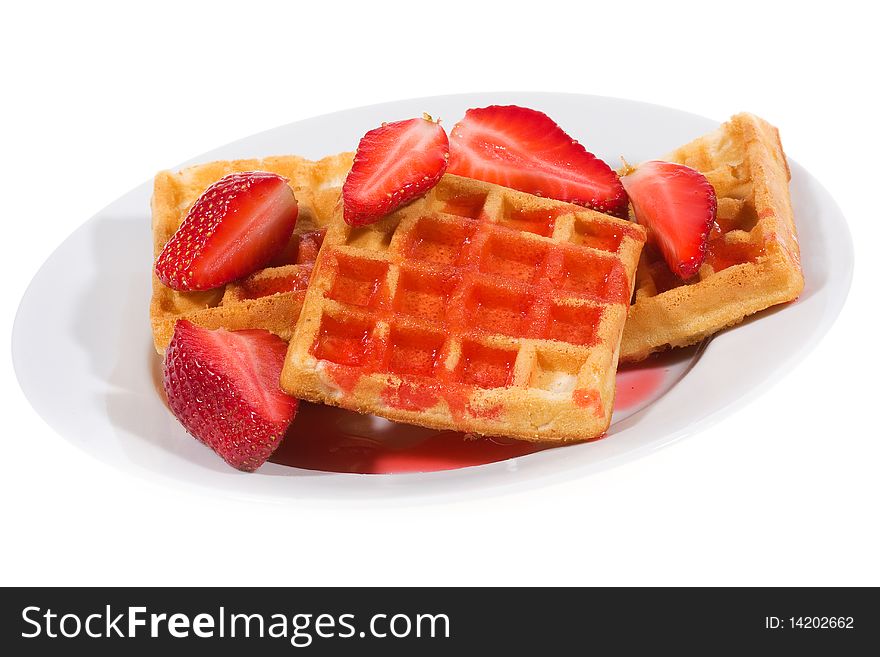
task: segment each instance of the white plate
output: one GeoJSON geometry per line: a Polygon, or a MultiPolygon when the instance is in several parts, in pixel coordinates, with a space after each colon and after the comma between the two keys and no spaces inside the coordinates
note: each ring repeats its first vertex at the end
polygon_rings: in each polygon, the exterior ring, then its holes
{"type": "MultiPolygon", "coordinates": [[[[64,437],[104,462],[142,476],[209,488],[240,497],[265,499],[472,496],[476,490],[504,490],[580,476],[634,458],[706,427],[754,396],[810,350],[835,320],[849,290],[852,272],[852,246],[846,223],[833,199],[809,173],[792,161],[791,191],[799,230],[806,287],[797,302],[765,313],[715,337],[702,352],[692,350],[673,360],[656,399],[646,407],[616,414],[608,437],[596,442],[555,449],[485,465],[439,472],[385,475],[361,475],[318,472],[268,463],[255,474],[238,473],[185,433],[163,404],[154,381],[157,358],[152,349],[148,317],[151,253],[148,182],[125,194],[80,227],[52,254],[33,279],[21,303],[13,331],[13,360],[20,384],[35,409],[64,437]]],[[[234,142],[185,163],[292,153],[314,158],[354,148],[363,132],[384,122],[430,113],[451,127],[469,107],[515,103],[545,111],[591,151],[613,163],[623,154],[631,163],[658,156],[718,126],[716,122],[680,111],[621,99],[546,93],[488,93],[422,98],[354,109],[290,124],[234,142]]]]}

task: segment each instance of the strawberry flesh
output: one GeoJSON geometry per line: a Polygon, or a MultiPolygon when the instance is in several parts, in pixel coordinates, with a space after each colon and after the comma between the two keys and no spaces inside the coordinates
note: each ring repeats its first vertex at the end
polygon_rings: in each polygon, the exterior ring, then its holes
{"type": "Polygon", "coordinates": [[[639,165],[637,169],[621,179],[630,197],[637,221],[648,230],[649,240],[659,248],[670,270],[684,281],[696,274],[706,257],[709,234],[716,218],[717,202],[715,190],[702,173],[683,165],[660,161],[649,161],[639,165]]]}
{"type": "Polygon", "coordinates": [[[352,168],[343,186],[344,221],[353,226],[361,226],[375,222],[396,209],[422,195],[436,185],[446,170],[449,153],[449,141],[444,129],[428,116],[386,124],[366,133],[359,143],[352,168]]]}
{"type": "Polygon", "coordinates": [[[246,276],[263,267],[283,250],[291,238],[298,215],[297,201],[285,178],[272,173],[258,171],[229,174],[208,188],[194,204],[157,259],[155,269],[158,278],[167,286],[180,291],[192,291],[212,289],[246,276]]]}
{"type": "Polygon", "coordinates": [[[453,127],[450,139],[450,155],[448,172],[508,187],[536,195],[578,204],[618,216],[625,216],[627,209],[627,195],[616,173],[603,161],[597,158],[562,130],[552,119],[542,112],[518,106],[491,106],[467,111],[464,118],[453,127]]]}
{"type": "Polygon", "coordinates": [[[253,471],[265,462],[279,445],[297,410],[298,401],[281,391],[279,381],[287,349],[286,341],[265,330],[226,331],[205,329],[181,319],[176,326],[164,360],[163,383],[170,408],[189,433],[211,448],[233,467],[245,471],[253,471]]]}

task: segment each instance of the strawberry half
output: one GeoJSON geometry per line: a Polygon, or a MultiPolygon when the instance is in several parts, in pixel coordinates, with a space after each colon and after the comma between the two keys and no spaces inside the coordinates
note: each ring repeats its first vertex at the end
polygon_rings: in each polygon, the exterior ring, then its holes
{"type": "Polygon", "coordinates": [[[450,140],[450,158],[448,172],[497,184],[533,194],[582,205],[613,215],[625,216],[627,209],[627,196],[616,173],[603,161],[597,158],[567,134],[544,113],[520,106],[491,106],[467,111],[464,118],[453,127],[450,140]]]}
{"type": "Polygon", "coordinates": [[[208,290],[243,277],[264,266],[286,246],[295,227],[298,213],[297,201],[285,178],[272,173],[256,171],[229,174],[212,185],[200,196],[157,258],[155,269],[158,278],[168,287],[182,291],[208,290]]]}
{"type": "Polygon", "coordinates": [[[181,319],[176,326],[164,360],[163,383],[170,408],[189,433],[211,448],[233,467],[245,471],[253,471],[265,462],[279,445],[297,410],[298,401],[282,392],[279,381],[287,347],[285,341],[265,330],[226,331],[205,329],[181,319]]]}
{"type": "Polygon", "coordinates": [[[639,165],[635,171],[623,177],[622,182],[631,199],[637,221],[647,228],[650,240],[659,248],[670,270],[682,279],[687,279],[696,274],[706,257],[709,233],[716,219],[717,202],[715,190],[702,173],[683,165],[660,161],[649,161],[639,165]]]}
{"type": "Polygon", "coordinates": [[[343,186],[344,219],[349,225],[360,226],[372,223],[412,200],[424,194],[436,185],[446,170],[449,153],[449,141],[444,129],[427,114],[423,117],[386,124],[366,133],[359,143],[352,167],[343,186]]]}

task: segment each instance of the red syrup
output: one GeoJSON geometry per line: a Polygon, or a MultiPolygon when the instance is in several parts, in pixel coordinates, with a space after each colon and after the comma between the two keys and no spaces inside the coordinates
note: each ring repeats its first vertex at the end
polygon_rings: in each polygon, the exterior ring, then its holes
{"type": "Polygon", "coordinates": [[[348,473],[379,474],[440,471],[496,462],[548,449],[546,445],[497,438],[479,437],[451,431],[440,431],[391,422],[374,416],[362,415],[339,408],[301,402],[297,415],[282,444],[269,460],[274,463],[305,469],[348,473]]]}
{"type": "Polygon", "coordinates": [[[486,199],[486,194],[474,194],[447,199],[442,209],[442,212],[468,218],[475,219],[479,218],[486,199]]]}
{"type": "Polygon", "coordinates": [[[556,220],[560,215],[571,211],[567,209],[548,209],[530,210],[512,209],[505,218],[503,223],[508,226],[517,230],[528,232],[548,237],[552,235],[554,230],[556,220]]]}
{"type": "Polygon", "coordinates": [[[624,410],[632,408],[650,400],[654,398],[664,382],[666,371],[661,367],[642,366],[623,366],[617,371],[615,401],[614,406],[615,410],[624,410]]]}
{"type": "MultiPolygon", "coordinates": [[[[385,474],[442,471],[497,462],[554,448],[546,445],[500,438],[482,437],[451,431],[440,431],[398,423],[334,407],[301,402],[297,415],[282,444],[269,460],[273,463],[306,469],[333,472],[371,474],[385,474]]],[[[618,371],[615,410],[630,409],[656,397],[665,379],[666,371],[661,358],[633,366],[624,366],[618,371]]]]}
{"type": "MultiPolygon", "coordinates": [[[[450,431],[441,431],[392,422],[369,415],[363,415],[336,407],[300,402],[298,412],[284,440],[269,461],[281,465],[319,471],[348,473],[377,474],[442,471],[497,462],[558,447],[501,438],[481,437],[450,431]]],[[[624,410],[653,399],[659,391],[666,376],[665,355],[632,366],[623,366],[618,370],[615,410],[624,410]]],[[[162,381],[161,359],[153,357],[153,380],[157,393],[166,404],[162,381]]],[[[594,442],[606,438],[604,434],[588,442],[594,442]]]]}
{"type": "Polygon", "coordinates": [[[717,272],[739,264],[756,262],[765,252],[764,246],[760,244],[753,244],[749,242],[741,243],[726,243],[723,238],[709,241],[708,252],[705,261],[712,266],[713,270],[717,272]]]}

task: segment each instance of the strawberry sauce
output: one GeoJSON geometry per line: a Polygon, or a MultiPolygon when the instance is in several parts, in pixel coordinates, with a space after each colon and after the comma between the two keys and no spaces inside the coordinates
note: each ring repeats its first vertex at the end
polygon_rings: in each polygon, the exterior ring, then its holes
{"type": "MultiPolygon", "coordinates": [[[[301,402],[298,413],[284,441],[270,459],[273,463],[312,470],[349,473],[380,474],[441,471],[496,462],[554,448],[546,445],[499,438],[482,437],[450,431],[440,431],[393,422],[370,415],[364,415],[338,408],[301,402]]],[[[661,358],[634,366],[625,366],[618,371],[615,409],[620,411],[634,408],[654,399],[660,392],[666,379],[667,370],[661,358]]],[[[406,384],[394,393],[400,406],[420,409],[433,404],[435,391],[406,384]]],[[[481,372],[479,376],[502,376],[498,373],[481,372]]]]}
{"type": "Polygon", "coordinates": [[[625,232],[623,228],[617,225],[578,221],[575,224],[575,234],[577,242],[585,246],[610,252],[616,252],[619,248],[624,236],[625,232]]]}
{"type": "Polygon", "coordinates": [[[503,223],[508,226],[517,230],[533,233],[547,237],[551,236],[554,230],[556,219],[562,214],[569,211],[565,209],[551,209],[529,210],[513,209],[507,215],[503,223]]]}
{"type": "Polygon", "coordinates": [[[247,299],[256,299],[280,293],[295,292],[306,292],[311,273],[311,266],[304,265],[291,274],[262,279],[256,278],[244,280],[241,284],[243,297],[247,299]]]}
{"type": "Polygon", "coordinates": [[[658,367],[621,367],[618,371],[616,381],[615,410],[621,410],[630,409],[650,399],[659,391],[665,380],[665,369],[658,367]]]}
{"type": "Polygon", "coordinates": [[[270,459],[274,463],[313,470],[370,474],[439,471],[495,462],[540,451],[548,448],[537,444],[493,438],[476,437],[449,431],[439,431],[390,422],[374,416],[362,415],[334,407],[301,403],[298,414],[284,441],[270,459]]]}
{"type": "Polygon", "coordinates": [[[717,272],[738,264],[754,262],[765,253],[763,245],[748,242],[740,243],[726,243],[724,238],[709,241],[708,251],[706,261],[717,272]]]}
{"type": "Polygon", "coordinates": [[[444,213],[450,214],[473,219],[479,219],[486,198],[486,194],[475,194],[466,196],[457,196],[446,201],[442,209],[444,213]]]}

